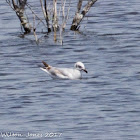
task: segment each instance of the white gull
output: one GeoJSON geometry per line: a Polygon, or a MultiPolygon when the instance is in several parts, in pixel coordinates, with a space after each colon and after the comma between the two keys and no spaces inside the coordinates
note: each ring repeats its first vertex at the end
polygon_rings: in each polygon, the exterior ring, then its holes
{"type": "Polygon", "coordinates": [[[81,62],[79,62],[75,63],[74,68],[58,68],[48,65],[46,62],[42,61],[42,62],[44,65],[45,66],[40,68],[40,69],[46,72],[53,78],[68,79],[81,79],[82,77],[81,71],[83,71],[87,73],[88,73],[86,69],[85,68],[84,64],[81,62]]]}

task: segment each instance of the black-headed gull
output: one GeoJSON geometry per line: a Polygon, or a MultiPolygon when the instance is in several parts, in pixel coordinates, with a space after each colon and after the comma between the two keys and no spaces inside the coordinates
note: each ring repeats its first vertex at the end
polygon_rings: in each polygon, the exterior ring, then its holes
{"type": "Polygon", "coordinates": [[[87,73],[88,73],[86,69],[85,68],[84,64],[81,62],[79,62],[75,63],[73,70],[72,68],[58,68],[48,65],[46,62],[42,61],[42,63],[43,63],[45,67],[41,67],[42,70],[46,72],[53,78],[68,79],[81,79],[82,77],[81,71],[83,71],[87,73]]]}

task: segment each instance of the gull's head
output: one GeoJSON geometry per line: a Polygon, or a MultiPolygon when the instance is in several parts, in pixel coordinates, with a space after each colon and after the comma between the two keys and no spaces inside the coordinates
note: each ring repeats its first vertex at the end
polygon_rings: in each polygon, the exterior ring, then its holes
{"type": "Polygon", "coordinates": [[[74,66],[74,67],[80,71],[84,71],[84,72],[88,73],[86,69],[85,68],[84,64],[81,62],[76,62],[74,66]]]}

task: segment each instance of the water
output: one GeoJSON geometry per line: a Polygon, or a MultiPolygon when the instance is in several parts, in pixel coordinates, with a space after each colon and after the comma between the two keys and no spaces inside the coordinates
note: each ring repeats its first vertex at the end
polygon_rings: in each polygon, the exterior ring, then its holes
{"type": "MultiPolygon", "coordinates": [[[[0,76],[0,139],[6,140],[33,139],[41,140],[50,139],[59,139],[64,140],[68,139],[83,140],[87,139],[94,140],[138,140],[140,137],[140,66],[140,51],[139,47],[140,41],[140,18],[139,14],[140,4],[139,0],[135,0],[132,2],[128,0],[119,1],[107,0],[108,1],[101,0],[96,3],[82,23],[79,34],[68,30],[72,19],[69,19],[67,27],[63,37],[64,44],[62,47],[59,42],[54,43],[52,34],[42,39],[42,40],[38,47],[35,42],[30,40],[30,35],[25,38],[20,38],[20,26],[17,18],[15,14],[4,1],[0,1],[0,76]],[[83,80],[53,80],[44,72],[39,69],[42,60],[43,60],[54,66],[65,67],[72,67],[76,61],[83,61],[89,73],[87,74],[83,73],[83,80]],[[19,133],[21,136],[2,137],[5,132],[10,133],[19,133]],[[56,137],[49,138],[53,133],[57,133],[56,137]],[[34,132],[34,136],[28,135],[34,132]]],[[[74,12],[75,3],[73,3],[70,15],[72,16],[74,12]]]]}

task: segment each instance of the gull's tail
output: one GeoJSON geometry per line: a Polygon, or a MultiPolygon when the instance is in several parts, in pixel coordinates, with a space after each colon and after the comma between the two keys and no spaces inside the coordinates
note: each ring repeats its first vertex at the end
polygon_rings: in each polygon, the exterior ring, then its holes
{"type": "Polygon", "coordinates": [[[51,67],[45,62],[43,60],[42,63],[43,63],[45,67],[40,67],[40,69],[48,73],[50,72],[48,72],[51,67]]]}
{"type": "Polygon", "coordinates": [[[46,68],[49,68],[50,67],[46,62],[42,61],[42,62],[46,68]]]}

